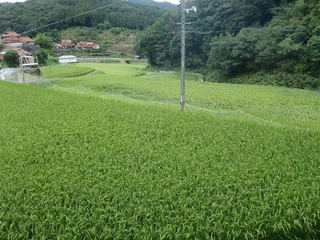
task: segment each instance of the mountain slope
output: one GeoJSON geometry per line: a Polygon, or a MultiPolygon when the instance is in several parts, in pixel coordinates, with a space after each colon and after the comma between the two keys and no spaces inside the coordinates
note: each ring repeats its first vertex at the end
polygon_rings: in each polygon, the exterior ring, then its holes
{"type": "MultiPolygon", "coordinates": [[[[22,3],[17,3],[6,6],[1,6],[0,11],[0,32],[10,29],[22,33],[31,29],[33,29],[73,16],[80,14],[89,10],[95,9],[99,7],[105,7],[86,14],[55,25],[51,25],[50,27],[41,29],[41,31],[45,32],[64,29],[70,27],[80,26],[89,27],[96,27],[100,24],[104,24],[110,28],[115,27],[120,27],[141,30],[150,25],[166,11],[157,7],[135,4],[122,0],[65,0],[61,1],[53,0],[35,0],[22,3]]],[[[32,31],[31,35],[35,35],[37,33],[32,31]]]]}
{"type": "MultiPolygon", "coordinates": [[[[318,0],[253,0],[194,0],[188,2],[188,6],[194,5],[198,7],[198,12],[189,14],[186,20],[193,23],[187,26],[188,33],[186,42],[187,50],[186,64],[189,69],[202,69],[207,75],[206,79],[213,81],[255,83],[300,88],[320,88],[320,82],[320,5],[318,0]],[[245,74],[245,78],[237,78],[245,74]]],[[[179,29],[176,23],[179,21],[179,11],[174,11],[167,14],[144,32],[139,39],[137,48],[140,54],[148,58],[151,65],[158,67],[180,67],[180,42],[179,29]]]]}
{"type": "Polygon", "coordinates": [[[177,6],[168,2],[158,2],[151,0],[128,0],[128,2],[139,4],[147,5],[161,8],[165,9],[172,10],[177,8],[177,6]]]}

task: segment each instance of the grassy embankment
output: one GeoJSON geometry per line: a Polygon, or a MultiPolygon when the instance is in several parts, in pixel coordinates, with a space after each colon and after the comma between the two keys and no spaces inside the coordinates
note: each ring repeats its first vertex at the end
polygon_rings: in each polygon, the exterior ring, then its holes
{"type": "Polygon", "coordinates": [[[47,78],[60,78],[77,77],[89,74],[95,71],[93,69],[89,67],[82,67],[71,65],[51,65],[42,69],[42,77],[46,79],[47,78]]]}
{"type": "Polygon", "coordinates": [[[320,126],[319,97],[314,92],[272,87],[200,83],[197,76],[190,76],[194,81],[188,81],[188,100],[191,104],[184,113],[177,111],[179,83],[177,74],[144,73],[140,65],[100,64],[79,64],[101,71],[89,76],[46,84],[50,89],[6,83],[0,83],[0,165],[0,239],[287,239],[294,236],[298,239],[313,239],[319,236],[320,208],[320,126]]]}

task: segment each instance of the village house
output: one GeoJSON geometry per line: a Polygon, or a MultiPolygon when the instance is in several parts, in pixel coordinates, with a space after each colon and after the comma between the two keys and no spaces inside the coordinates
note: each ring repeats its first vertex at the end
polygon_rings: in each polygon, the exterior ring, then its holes
{"type": "Polygon", "coordinates": [[[100,46],[93,42],[88,42],[83,41],[79,42],[76,46],[77,49],[100,49],[100,46]]]}
{"type": "Polygon", "coordinates": [[[72,48],[81,49],[100,49],[100,46],[93,42],[88,42],[82,41],[76,44],[73,43],[72,40],[62,40],[60,43],[56,44],[55,45],[55,49],[61,50],[68,49],[74,49],[72,48]]]}
{"type": "Polygon", "coordinates": [[[60,57],[59,58],[59,63],[62,64],[73,63],[77,63],[78,61],[76,56],[70,55],[65,55],[60,57]]]}
{"type": "Polygon", "coordinates": [[[31,39],[31,38],[23,36],[13,31],[9,31],[1,35],[0,36],[0,42],[2,42],[5,46],[10,47],[20,48],[26,46],[33,46],[34,44],[34,40],[31,39]]]}
{"type": "Polygon", "coordinates": [[[10,47],[6,47],[0,51],[0,60],[3,60],[4,56],[8,51],[13,50],[11,51],[16,51],[20,57],[23,56],[28,56],[32,57],[33,55],[32,53],[24,50],[20,48],[10,47]]]}
{"type": "Polygon", "coordinates": [[[0,35],[0,41],[7,39],[19,39],[21,35],[16,33],[17,32],[11,31],[9,31],[5,33],[0,35]]]}
{"type": "Polygon", "coordinates": [[[55,44],[55,48],[58,49],[67,49],[74,48],[75,44],[73,44],[72,40],[62,40],[61,43],[57,44],[55,44]]]}

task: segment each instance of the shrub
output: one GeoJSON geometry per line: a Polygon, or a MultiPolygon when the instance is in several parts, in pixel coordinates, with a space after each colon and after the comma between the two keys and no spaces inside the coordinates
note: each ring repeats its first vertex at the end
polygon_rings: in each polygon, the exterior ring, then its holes
{"type": "Polygon", "coordinates": [[[17,67],[19,64],[19,55],[16,51],[10,50],[4,55],[4,62],[10,67],[17,67]]]}

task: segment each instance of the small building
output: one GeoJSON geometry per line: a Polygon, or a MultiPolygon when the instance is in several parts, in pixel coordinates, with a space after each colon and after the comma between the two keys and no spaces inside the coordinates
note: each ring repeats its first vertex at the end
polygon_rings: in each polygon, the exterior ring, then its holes
{"type": "Polygon", "coordinates": [[[20,67],[25,68],[37,68],[39,66],[38,62],[34,61],[36,60],[35,57],[28,55],[21,55],[20,58],[20,67]]]}
{"type": "Polygon", "coordinates": [[[21,35],[13,31],[9,31],[5,33],[0,35],[0,40],[3,41],[1,40],[12,39],[19,39],[21,35]]]}
{"type": "Polygon", "coordinates": [[[137,55],[132,58],[135,60],[140,60],[142,58],[138,55],[137,55]]]}
{"type": "Polygon", "coordinates": [[[79,42],[76,46],[77,49],[100,49],[100,46],[93,42],[87,42],[81,41],[83,42],[79,42]]]}
{"type": "Polygon", "coordinates": [[[61,43],[66,44],[72,44],[72,40],[66,39],[62,40],[61,39],[61,43]]]}
{"type": "Polygon", "coordinates": [[[13,47],[20,48],[24,46],[30,46],[34,45],[34,40],[28,37],[22,36],[19,34],[13,31],[9,31],[4,34],[0,35],[0,42],[2,42],[5,46],[9,47],[13,47]]]}
{"type": "Polygon", "coordinates": [[[74,43],[73,45],[72,40],[62,40],[61,43],[57,44],[55,44],[55,48],[58,49],[67,49],[74,48],[74,43]]]}
{"type": "Polygon", "coordinates": [[[8,51],[13,50],[11,51],[15,51],[19,54],[20,58],[22,56],[32,56],[34,55],[30,52],[24,50],[20,48],[11,47],[7,47],[3,49],[0,52],[0,60],[3,60],[4,56],[8,51]]]}
{"type": "Polygon", "coordinates": [[[73,63],[77,63],[78,61],[76,56],[70,55],[65,55],[60,57],[59,58],[59,62],[60,64],[73,63]]]}

